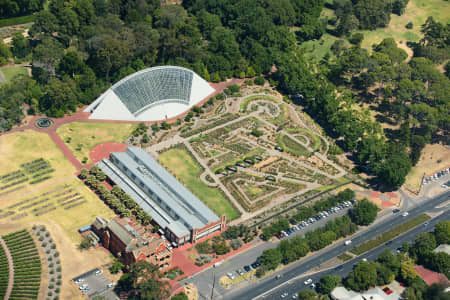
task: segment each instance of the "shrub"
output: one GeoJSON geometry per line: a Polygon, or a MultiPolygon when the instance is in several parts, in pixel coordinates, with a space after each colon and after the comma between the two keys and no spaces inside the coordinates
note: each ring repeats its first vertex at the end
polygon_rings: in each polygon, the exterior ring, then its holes
{"type": "Polygon", "coordinates": [[[257,85],[263,86],[265,84],[265,80],[264,77],[260,76],[258,78],[257,76],[254,80],[254,83],[257,85]]]}
{"type": "Polygon", "coordinates": [[[409,22],[404,26],[408,29],[412,29],[413,27],[413,22],[411,21],[409,22]]]}
{"type": "Polygon", "coordinates": [[[196,249],[199,253],[204,254],[212,253],[213,251],[213,250],[208,240],[204,242],[200,243],[195,246],[196,249]]]}
{"type": "Polygon", "coordinates": [[[233,250],[237,250],[238,249],[242,246],[242,242],[238,239],[235,239],[231,241],[230,244],[230,245],[233,250]]]}
{"type": "Polygon", "coordinates": [[[362,40],[363,42],[364,36],[362,33],[356,33],[352,34],[349,38],[349,42],[352,44],[357,45],[361,44],[362,40]]]}

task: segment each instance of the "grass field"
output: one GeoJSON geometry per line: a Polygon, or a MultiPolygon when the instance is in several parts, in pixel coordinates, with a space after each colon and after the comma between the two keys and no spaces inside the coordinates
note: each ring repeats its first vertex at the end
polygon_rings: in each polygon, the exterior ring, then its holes
{"type": "Polygon", "coordinates": [[[372,249],[377,247],[390,240],[404,233],[421,224],[430,219],[429,215],[422,214],[380,235],[375,238],[364,243],[357,247],[356,247],[349,251],[357,255],[360,255],[372,249]]]}
{"type": "MultiPolygon", "coordinates": [[[[68,185],[86,199],[85,203],[66,211],[60,207],[46,214],[37,217],[29,212],[27,217],[14,221],[9,217],[0,219],[0,236],[29,227],[35,224],[45,225],[49,231],[59,250],[64,278],[68,279],[92,269],[93,266],[100,266],[111,261],[110,255],[100,249],[80,252],[77,247],[81,237],[76,230],[80,227],[92,223],[97,215],[107,219],[114,217],[113,212],[75,176],[75,169],[53,142],[47,134],[28,130],[0,136],[0,156],[3,160],[0,164],[0,175],[14,171],[19,169],[20,164],[40,158],[47,159],[55,170],[50,179],[35,185],[27,185],[26,188],[0,197],[0,209],[5,212],[7,207],[21,201],[46,192],[60,186],[68,185]]],[[[69,280],[64,280],[61,289],[61,299],[79,299],[80,293],[71,285],[69,280]]]]}
{"type": "Polygon", "coordinates": [[[450,4],[448,1],[438,0],[410,0],[407,6],[405,13],[401,16],[391,15],[391,21],[388,27],[379,29],[372,31],[360,31],[366,36],[361,46],[370,49],[372,44],[381,42],[385,38],[392,37],[405,46],[407,40],[408,41],[417,42],[422,36],[421,29],[421,25],[425,23],[426,19],[431,15],[437,21],[443,22],[445,24],[450,20],[450,4]],[[406,29],[405,26],[409,21],[413,22],[414,26],[411,30],[406,29]]]}
{"type": "Polygon", "coordinates": [[[344,262],[349,260],[352,259],[352,256],[346,253],[344,253],[336,257],[338,258],[343,261],[344,261],[344,262]]]}
{"type": "Polygon", "coordinates": [[[0,71],[4,76],[7,81],[11,81],[10,80],[17,75],[22,74],[28,76],[28,71],[25,67],[13,66],[9,66],[0,70],[0,71]]]}
{"type": "Polygon", "coordinates": [[[239,213],[217,188],[208,187],[199,177],[202,172],[202,170],[193,157],[185,150],[177,148],[173,148],[161,154],[158,159],[161,164],[166,168],[203,202],[219,216],[226,215],[227,220],[231,220],[239,217],[239,213]]]}
{"type": "MultiPolygon", "coordinates": [[[[361,46],[372,52],[372,45],[380,43],[385,38],[391,37],[396,40],[399,47],[407,51],[411,57],[413,51],[405,45],[407,41],[418,42],[422,36],[421,30],[421,26],[430,15],[436,20],[446,24],[450,18],[450,2],[442,0],[410,0],[407,6],[404,14],[400,16],[391,13],[391,22],[387,27],[374,30],[354,31],[364,33],[364,39],[361,46]],[[404,26],[410,22],[413,22],[413,29],[407,29],[404,26]]],[[[301,44],[301,48],[305,51],[307,57],[319,62],[328,51],[331,55],[330,49],[331,45],[339,38],[326,33],[320,40],[313,40],[301,44]]],[[[322,17],[326,17],[330,18],[335,16],[334,11],[330,9],[325,8],[322,13],[322,17]]],[[[349,46],[347,39],[343,38],[346,42],[349,46]]]]}
{"type": "MultiPolygon", "coordinates": [[[[88,201],[84,204],[69,210],[64,210],[60,208],[41,216],[36,217],[31,214],[24,218],[16,221],[22,225],[40,222],[44,219],[50,219],[58,223],[74,242],[81,240],[76,230],[81,226],[85,225],[93,221],[96,215],[100,215],[107,218],[113,215],[112,211],[93,193],[80,181],[75,176],[76,169],[72,165],[64,156],[47,134],[39,133],[27,130],[27,131],[0,136],[0,157],[2,157],[2,162],[0,165],[0,174],[8,173],[19,169],[20,164],[34,160],[42,157],[50,162],[51,166],[55,169],[51,179],[42,182],[35,185],[26,185],[26,188],[0,197],[0,209],[5,210],[6,207],[22,200],[42,193],[53,189],[58,186],[69,185],[88,201]]],[[[8,222],[8,219],[0,219],[0,223],[8,222]]]]}
{"type": "Polygon", "coordinates": [[[0,27],[17,25],[27,23],[34,22],[36,15],[33,14],[25,16],[9,18],[0,20],[0,27]]]}
{"type": "Polygon", "coordinates": [[[90,151],[95,145],[106,142],[124,142],[131,134],[137,125],[133,124],[105,123],[77,122],[66,124],[57,129],[57,133],[76,157],[79,161],[83,162],[83,159],[87,157],[88,159],[85,163],[87,164],[91,162],[89,155],[90,151]]]}

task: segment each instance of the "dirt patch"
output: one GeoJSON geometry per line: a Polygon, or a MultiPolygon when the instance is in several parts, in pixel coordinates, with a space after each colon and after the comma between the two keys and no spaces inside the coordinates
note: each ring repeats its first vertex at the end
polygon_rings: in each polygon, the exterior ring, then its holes
{"type": "Polygon", "coordinates": [[[422,151],[422,153],[418,163],[410,172],[406,178],[405,187],[411,190],[415,191],[419,189],[423,175],[429,176],[434,173],[446,167],[450,166],[450,149],[446,146],[439,144],[434,144],[432,145],[427,145],[422,151]]]}
{"type": "Polygon", "coordinates": [[[192,283],[190,284],[185,286],[184,289],[186,296],[187,294],[188,300],[197,300],[198,298],[198,290],[194,284],[192,283]]]}

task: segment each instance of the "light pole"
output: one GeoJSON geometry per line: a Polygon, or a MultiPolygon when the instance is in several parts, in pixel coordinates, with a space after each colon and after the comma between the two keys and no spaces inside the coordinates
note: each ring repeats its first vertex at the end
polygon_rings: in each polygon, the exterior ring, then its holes
{"type": "Polygon", "coordinates": [[[215,271],[213,271],[213,281],[211,295],[211,300],[213,300],[214,291],[215,285],[215,271]]]}

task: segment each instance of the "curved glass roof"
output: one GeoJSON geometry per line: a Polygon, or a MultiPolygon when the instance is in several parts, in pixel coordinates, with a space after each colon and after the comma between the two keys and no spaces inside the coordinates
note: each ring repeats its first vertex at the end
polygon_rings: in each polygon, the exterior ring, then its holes
{"type": "Polygon", "coordinates": [[[132,114],[136,115],[154,105],[170,102],[175,102],[189,105],[193,76],[193,71],[184,68],[171,66],[165,66],[146,69],[126,77],[115,84],[111,88],[129,110],[132,114]]]}

